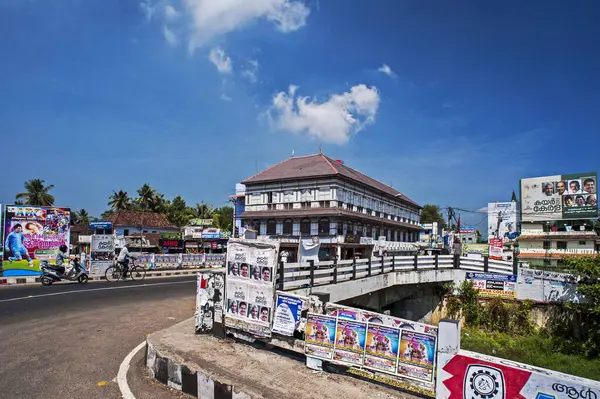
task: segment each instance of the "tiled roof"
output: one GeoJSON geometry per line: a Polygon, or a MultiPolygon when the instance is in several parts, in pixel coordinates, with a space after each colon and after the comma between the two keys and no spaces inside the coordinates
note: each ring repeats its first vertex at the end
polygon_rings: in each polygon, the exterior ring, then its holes
{"type": "Polygon", "coordinates": [[[322,154],[317,154],[308,156],[294,157],[290,158],[242,181],[243,184],[262,183],[283,180],[308,179],[312,178],[334,176],[340,176],[372,188],[388,195],[420,207],[417,203],[393,188],[330,158],[322,154]]]}
{"type": "Polygon", "coordinates": [[[131,210],[121,210],[111,215],[107,220],[111,221],[115,227],[124,226],[142,226],[148,228],[171,229],[178,230],[175,225],[171,224],[165,215],[157,213],[131,210]]]}

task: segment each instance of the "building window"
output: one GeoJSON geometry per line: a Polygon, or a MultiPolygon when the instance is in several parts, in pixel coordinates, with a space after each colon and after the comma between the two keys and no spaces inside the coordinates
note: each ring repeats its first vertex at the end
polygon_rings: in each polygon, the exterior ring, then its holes
{"type": "Polygon", "coordinates": [[[550,241],[544,241],[543,244],[543,249],[545,250],[549,250],[551,248],[550,243],[550,241]]]}
{"type": "Polygon", "coordinates": [[[311,223],[309,219],[303,219],[300,224],[300,233],[303,235],[311,235],[311,223]]]}
{"type": "Polygon", "coordinates": [[[319,220],[318,227],[318,231],[319,235],[329,235],[330,229],[330,223],[329,219],[325,218],[323,218],[319,220]]]}
{"type": "Polygon", "coordinates": [[[586,245],[586,241],[579,241],[579,245],[586,245]]]}
{"type": "Polygon", "coordinates": [[[125,236],[129,236],[129,229],[124,229],[124,231],[123,235],[125,236]]]}
{"type": "Polygon", "coordinates": [[[567,250],[567,242],[565,241],[557,241],[557,249],[567,250]]]}
{"type": "Polygon", "coordinates": [[[357,232],[357,236],[360,237],[363,235],[363,226],[361,222],[357,222],[356,225],[357,232]]]}
{"type": "Polygon", "coordinates": [[[320,207],[325,208],[329,208],[330,206],[330,201],[320,201],[320,207]]]}
{"type": "Polygon", "coordinates": [[[272,219],[267,221],[267,232],[266,230],[267,235],[276,235],[276,225],[277,225],[275,220],[272,219]]]}
{"type": "Polygon", "coordinates": [[[260,233],[260,227],[261,223],[260,220],[254,220],[252,223],[252,227],[256,232],[260,233]]]}
{"type": "Polygon", "coordinates": [[[268,192],[267,195],[267,203],[269,204],[273,203],[273,194],[272,192],[268,192]]]}
{"type": "Polygon", "coordinates": [[[371,225],[367,225],[366,228],[366,237],[372,237],[372,227],[371,225]]]}
{"type": "Polygon", "coordinates": [[[286,235],[293,235],[293,221],[290,219],[286,219],[283,223],[283,234],[286,235]]]}

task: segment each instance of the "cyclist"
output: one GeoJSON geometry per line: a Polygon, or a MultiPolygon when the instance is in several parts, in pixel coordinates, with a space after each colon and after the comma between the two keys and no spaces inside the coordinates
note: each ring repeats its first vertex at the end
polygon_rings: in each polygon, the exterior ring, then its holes
{"type": "Polygon", "coordinates": [[[117,261],[123,268],[122,275],[122,279],[126,281],[126,276],[129,269],[129,265],[130,259],[134,257],[132,256],[131,256],[127,247],[127,242],[126,244],[125,242],[123,247],[120,251],[118,256],[117,261]]]}

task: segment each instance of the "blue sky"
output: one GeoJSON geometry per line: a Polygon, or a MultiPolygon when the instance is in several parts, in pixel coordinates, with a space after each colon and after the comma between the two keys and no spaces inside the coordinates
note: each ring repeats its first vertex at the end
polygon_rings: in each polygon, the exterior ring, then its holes
{"type": "MultiPolygon", "coordinates": [[[[488,201],[509,200],[521,177],[599,170],[600,68],[600,4],[594,1],[565,2],[555,1],[493,1],[305,0],[196,0],[170,1],[0,0],[0,130],[3,140],[3,183],[0,187],[0,203],[11,202],[26,180],[39,177],[54,185],[57,204],[89,210],[94,216],[104,211],[111,190],[133,191],[146,182],[170,197],[180,194],[190,203],[205,201],[222,206],[238,181],[293,154],[323,152],[402,191],[419,202],[474,209],[485,206],[488,201]]],[[[478,222],[484,215],[462,216],[468,222],[478,222]]]]}

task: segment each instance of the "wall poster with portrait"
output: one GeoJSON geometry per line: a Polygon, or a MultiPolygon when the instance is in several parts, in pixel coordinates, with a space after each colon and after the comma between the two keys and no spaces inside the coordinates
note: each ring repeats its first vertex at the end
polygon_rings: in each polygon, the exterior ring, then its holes
{"type": "Polygon", "coordinates": [[[279,248],[279,243],[269,243],[255,240],[235,239],[230,239],[227,248],[227,262],[226,293],[225,304],[226,308],[225,317],[225,328],[239,329],[259,337],[270,337],[274,305],[276,264],[279,248]]]}
{"type": "Polygon", "coordinates": [[[592,172],[575,174],[561,175],[522,179],[520,183],[521,201],[521,220],[527,222],[547,221],[567,219],[589,219],[598,217],[597,190],[597,172],[592,172]]]}

